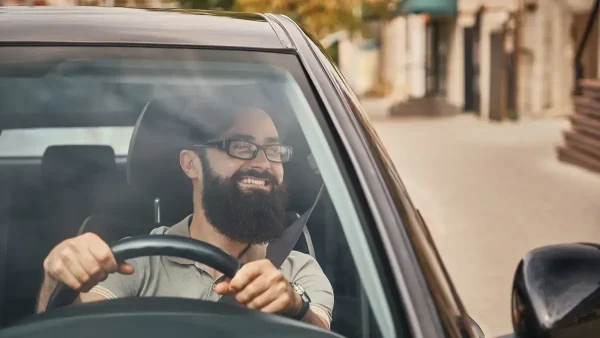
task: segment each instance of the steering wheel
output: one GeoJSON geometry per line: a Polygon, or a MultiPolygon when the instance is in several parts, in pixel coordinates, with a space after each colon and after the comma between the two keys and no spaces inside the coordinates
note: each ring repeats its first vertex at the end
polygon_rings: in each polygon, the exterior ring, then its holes
{"type": "MultiPolygon", "coordinates": [[[[232,278],[240,268],[241,264],[238,260],[217,247],[208,243],[185,237],[173,235],[147,235],[145,236],[129,237],[116,242],[110,246],[117,262],[121,263],[128,259],[147,256],[171,256],[188,259],[205,264],[221,272],[227,277],[232,278]]],[[[66,306],[72,304],[77,298],[80,293],[72,289],[63,283],[59,283],[52,293],[47,304],[47,309],[51,309],[66,306]]]]}

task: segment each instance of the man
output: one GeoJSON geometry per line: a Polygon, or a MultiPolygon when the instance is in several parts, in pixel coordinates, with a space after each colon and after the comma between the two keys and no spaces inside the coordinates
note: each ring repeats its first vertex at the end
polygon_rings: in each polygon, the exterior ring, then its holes
{"type": "Polygon", "coordinates": [[[118,265],[107,244],[94,234],[88,233],[66,240],[55,247],[44,261],[45,278],[39,295],[38,312],[44,311],[50,295],[59,281],[80,292],[77,302],[88,302],[130,296],[167,296],[217,300],[223,295],[234,294],[237,301],[250,308],[269,313],[285,314],[329,330],[333,305],[333,291],[331,285],[318,264],[311,256],[293,251],[279,269],[265,258],[267,244],[283,235],[286,198],[282,163],[291,159],[291,148],[280,144],[278,132],[270,116],[260,109],[251,109],[234,116],[222,128],[210,127],[212,135],[196,142],[180,152],[180,166],[193,185],[193,214],[171,227],[161,227],[153,230],[151,234],[166,234],[187,236],[215,245],[245,263],[232,280],[224,280],[221,273],[210,267],[176,257],[140,257],[118,265]],[[310,300],[301,297],[302,288],[310,300]]]}

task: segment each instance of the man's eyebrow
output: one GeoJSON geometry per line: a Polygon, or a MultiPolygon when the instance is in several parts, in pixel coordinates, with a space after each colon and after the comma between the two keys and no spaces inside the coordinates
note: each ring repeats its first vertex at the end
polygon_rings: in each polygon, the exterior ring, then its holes
{"type": "Polygon", "coordinates": [[[254,141],[255,139],[252,135],[244,134],[235,134],[228,138],[233,139],[247,141],[254,141]]]}
{"type": "Polygon", "coordinates": [[[269,137],[265,139],[266,143],[279,143],[280,141],[278,137],[269,137]]]}

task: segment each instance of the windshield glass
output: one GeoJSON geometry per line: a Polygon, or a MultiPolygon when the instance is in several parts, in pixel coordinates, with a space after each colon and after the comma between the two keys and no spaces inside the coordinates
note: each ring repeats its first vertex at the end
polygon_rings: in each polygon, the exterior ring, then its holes
{"type": "MultiPolygon", "coordinates": [[[[78,245],[90,245],[84,234],[94,233],[106,244],[126,237],[150,234],[187,236],[214,244],[247,265],[270,256],[268,243],[276,243],[295,221],[315,204],[302,235],[283,263],[272,268],[279,270],[300,296],[299,285],[310,298],[308,309],[318,322],[347,337],[374,337],[392,332],[386,321],[390,317],[372,256],[340,170],[319,121],[323,114],[295,55],[257,52],[147,48],[77,47],[4,47],[0,52],[0,177],[2,189],[0,238],[6,244],[0,258],[3,279],[0,286],[2,327],[34,314],[49,279],[69,283],[54,264],[67,255],[61,244],[79,238],[78,245]]],[[[222,294],[220,273],[208,265],[176,257],[151,257],[129,259],[131,273],[111,273],[81,284],[81,301],[132,296],[171,296],[218,302],[222,294]]],[[[88,259],[74,254],[72,261],[88,259]]],[[[301,309],[293,304],[285,311],[301,309]]]]}

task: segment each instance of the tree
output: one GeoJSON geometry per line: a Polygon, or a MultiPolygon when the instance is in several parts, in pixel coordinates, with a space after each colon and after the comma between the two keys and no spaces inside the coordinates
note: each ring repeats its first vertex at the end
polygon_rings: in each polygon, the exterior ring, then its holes
{"type": "Polygon", "coordinates": [[[346,30],[352,32],[360,31],[365,32],[363,13],[369,13],[369,16],[377,18],[384,17],[394,12],[399,0],[273,0],[269,1],[261,0],[238,0],[234,9],[247,12],[265,12],[285,14],[295,21],[318,38],[322,38],[328,34],[341,30],[346,30]]]}

